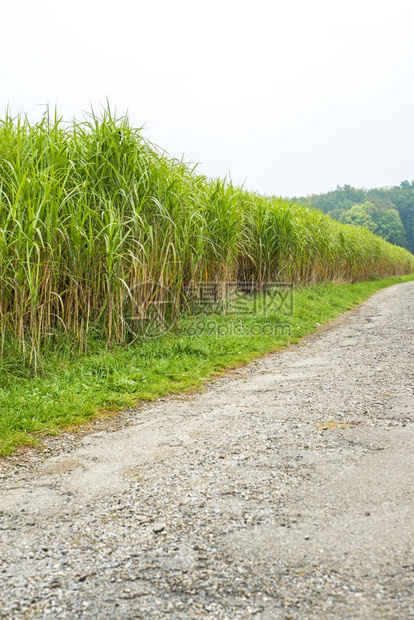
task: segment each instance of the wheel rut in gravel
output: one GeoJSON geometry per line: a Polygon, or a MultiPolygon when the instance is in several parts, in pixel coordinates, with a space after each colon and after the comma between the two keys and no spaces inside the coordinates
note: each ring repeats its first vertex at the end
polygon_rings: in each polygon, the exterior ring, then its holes
{"type": "Polygon", "coordinates": [[[0,618],[260,618],[414,618],[414,388],[414,283],[405,283],[378,292],[365,303],[296,345],[260,360],[206,386],[204,393],[157,401],[120,415],[104,429],[101,423],[88,432],[44,439],[46,450],[22,452],[0,460],[0,618]]]}

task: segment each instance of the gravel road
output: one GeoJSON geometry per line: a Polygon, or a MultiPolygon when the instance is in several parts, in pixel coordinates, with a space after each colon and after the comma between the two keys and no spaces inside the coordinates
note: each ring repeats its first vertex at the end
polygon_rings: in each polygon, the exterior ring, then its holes
{"type": "Polygon", "coordinates": [[[261,620],[283,618],[414,618],[414,381],[414,282],[383,290],[301,343],[265,358],[207,385],[203,393],[177,398],[162,399],[98,424],[88,431],[45,440],[45,451],[29,450],[0,461],[0,618],[155,618],[180,619],[217,618],[261,620]]]}

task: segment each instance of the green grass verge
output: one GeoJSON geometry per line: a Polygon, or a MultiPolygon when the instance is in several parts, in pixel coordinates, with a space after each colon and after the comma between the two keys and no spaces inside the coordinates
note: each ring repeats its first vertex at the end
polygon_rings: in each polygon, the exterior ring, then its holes
{"type": "Polygon", "coordinates": [[[389,285],[414,280],[414,275],[410,275],[353,284],[321,284],[297,288],[294,292],[294,310],[292,314],[274,313],[266,314],[245,312],[253,306],[253,298],[247,298],[239,314],[231,317],[213,316],[184,320],[172,331],[160,338],[108,349],[101,338],[91,339],[88,355],[81,355],[74,352],[69,343],[57,345],[43,356],[43,373],[32,377],[15,355],[6,355],[0,367],[0,454],[9,454],[18,446],[37,443],[39,435],[58,433],[61,429],[83,424],[105,412],[118,411],[144,400],[151,400],[166,394],[178,393],[200,386],[205,379],[228,368],[243,364],[261,355],[298,341],[302,337],[317,330],[317,324],[326,323],[363,301],[374,292],[389,285]],[[282,324],[289,327],[290,333],[267,334],[263,326],[282,324]]]}

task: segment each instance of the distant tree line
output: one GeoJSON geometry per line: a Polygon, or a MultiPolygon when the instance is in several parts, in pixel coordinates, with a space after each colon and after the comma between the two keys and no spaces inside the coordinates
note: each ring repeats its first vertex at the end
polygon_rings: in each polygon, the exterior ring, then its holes
{"type": "Polygon", "coordinates": [[[308,206],[322,211],[332,218],[344,223],[361,226],[373,232],[393,244],[407,248],[414,253],[414,181],[404,181],[398,186],[369,189],[358,189],[349,185],[339,186],[334,190],[323,194],[315,194],[304,197],[295,198],[294,200],[308,206]]]}

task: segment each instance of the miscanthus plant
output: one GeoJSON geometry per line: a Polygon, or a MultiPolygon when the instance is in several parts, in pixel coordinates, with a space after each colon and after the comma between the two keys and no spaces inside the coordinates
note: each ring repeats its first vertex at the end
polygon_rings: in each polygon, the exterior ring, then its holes
{"type": "Polygon", "coordinates": [[[45,115],[39,123],[31,123],[24,117],[6,116],[0,123],[0,337],[1,353],[10,339],[19,344],[30,363],[36,365],[39,354],[48,341],[66,332],[80,350],[85,350],[91,330],[99,329],[109,344],[126,342],[128,319],[132,304],[146,312],[153,302],[154,289],[146,283],[157,282],[156,295],[169,291],[163,311],[178,315],[186,305],[185,291],[191,281],[288,281],[292,282],[353,281],[407,273],[414,270],[414,257],[403,249],[389,244],[363,229],[339,224],[321,213],[275,198],[267,198],[247,192],[225,180],[211,180],[197,173],[195,168],[173,158],[143,139],[140,130],[132,128],[127,117],[117,118],[107,109],[101,116],[89,115],[81,122],[64,123],[60,118],[45,115]]]}

